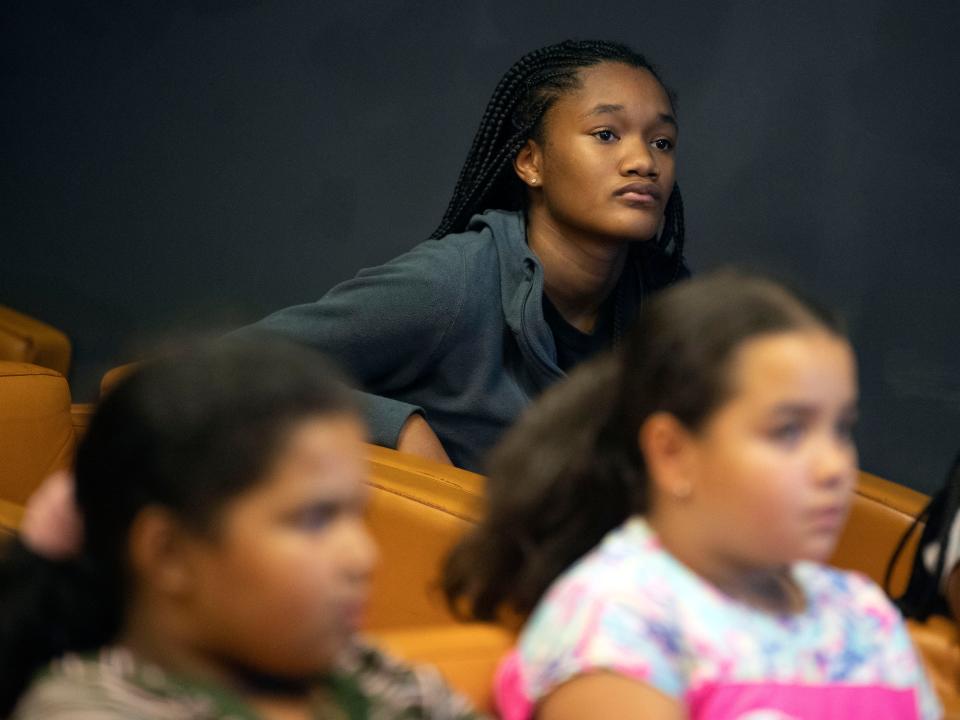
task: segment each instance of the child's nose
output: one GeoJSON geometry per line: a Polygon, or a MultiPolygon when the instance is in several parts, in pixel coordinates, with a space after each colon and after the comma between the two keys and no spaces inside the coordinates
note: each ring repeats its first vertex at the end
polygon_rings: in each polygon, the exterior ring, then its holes
{"type": "Polygon", "coordinates": [[[352,522],[346,544],[348,549],[344,554],[344,558],[351,574],[365,579],[373,570],[379,560],[379,551],[376,543],[363,521],[358,518],[352,522]]]}
{"type": "Polygon", "coordinates": [[[837,440],[836,438],[824,439],[817,455],[815,470],[818,483],[830,486],[844,485],[850,483],[855,474],[856,466],[856,452],[849,442],[837,440]]]}

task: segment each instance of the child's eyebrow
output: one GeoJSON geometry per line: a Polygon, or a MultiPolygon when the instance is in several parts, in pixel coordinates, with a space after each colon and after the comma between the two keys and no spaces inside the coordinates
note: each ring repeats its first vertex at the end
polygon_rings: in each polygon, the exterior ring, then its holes
{"type": "Polygon", "coordinates": [[[816,407],[810,404],[791,402],[787,402],[774,406],[772,412],[776,415],[810,415],[816,413],[816,407]]]}
{"type": "Polygon", "coordinates": [[[620,104],[599,104],[583,115],[584,117],[588,117],[605,114],[615,114],[624,110],[624,106],[620,104]]]}
{"type": "MultiPolygon", "coordinates": [[[[614,114],[624,111],[625,107],[621,104],[609,103],[602,103],[597,105],[589,111],[582,117],[587,118],[599,115],[614,114]]],[[[676,128],[678,125],[674,116],[666,113],[658,113],[658,121],[671,125],[676,128]]]]}
{"type": "MultiPolygon", "coordinates": [[[[817,413],[819,409],[817,405],[798,402],[787,402],[774,406],[772,413],[776,415],[812,415],[817,413]]],[[[841,414],[857,416],[858,412],[858,406],[856,401],[852,401],[842,407],[841,414]]]]}

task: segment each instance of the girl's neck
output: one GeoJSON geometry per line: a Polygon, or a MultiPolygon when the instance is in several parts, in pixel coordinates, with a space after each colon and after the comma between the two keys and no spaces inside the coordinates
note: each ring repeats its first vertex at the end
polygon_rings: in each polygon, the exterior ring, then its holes
{"type": "Polygon", "coordinates": [[[601,307],[618,282],[625,263],[629,247],[627,243],[580,233],[574,234],[567,228],[561,228],[544,213],[531,208],[527,221],[527,244],[541,261],[545,279],[545,293],[564,319],[579,330],[588,333],[593,330],[601,307]]]}
{"type": "Polygon", "coordinates": [[[699,542],[696,532],[691,533],[688,527],[679,527],[676,522],[666,521],[662,518],[648,517],[647,522],[656,534],[664,549],[686,567],[715,588],[732,599],[751,606],[762,612],[776,614],[796,614],[805,610],[806,600],[802,590],[793,579],[788,565],[774,566],[755,566],[724,555],[706,543],[699,542]]]}
{"type": "Polygon", "coordinates": [[[158,625],[152,622],[131,621],[117,642],[133,652],[138,659],[153,664],[174,675],[190,682],[221,687],[233,693],[248,703],[266,720],[283,720],[309,717],[311,686],[306,680],[282,680],[259,675],[208,656],[183,639],[173,626],[158,632],[158,625]]]}

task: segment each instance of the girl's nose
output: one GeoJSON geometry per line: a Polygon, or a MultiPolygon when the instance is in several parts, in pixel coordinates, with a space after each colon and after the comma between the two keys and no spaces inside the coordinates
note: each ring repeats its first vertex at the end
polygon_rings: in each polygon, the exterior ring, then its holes
{"type": "Polygon", "coordinates": [[[345,564],[352,575],[365,579],[371,574],[379,559],[379,551],[376,543],[362,519],[357,518],[352,521],[348,535],[345,542],[346,548],[343,555],[345,564]]]}
{"type": "Polygon", "coordinates": [[[659,172],[656,159],[651,147],[642,139],[625,139],[622,144],[624,151],[620,164],[620,173],[625,176],[649,177],[654,178],[658,176],[659,172]]]}
{"type": "Polygon", "coordinates": [[[829,486],[834,486],[851,483],[856,473],[856,451],[854,447],[849,441],[832,437],[825,439],[818,450],[815,468],[817,483],[829,486]]]}

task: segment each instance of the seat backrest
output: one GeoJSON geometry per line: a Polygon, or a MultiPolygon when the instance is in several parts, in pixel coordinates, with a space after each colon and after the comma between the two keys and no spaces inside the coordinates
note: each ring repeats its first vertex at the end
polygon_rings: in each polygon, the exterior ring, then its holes
{"type": "Polygon", "coordinates": [[[23,505],[30,494],[50,472],[67,467],[72,463],[76,444],[71,408],[69,387],[64,377],[53,370],[32,364],[0,361],[0,525],[11,528],[19,524],[23,505]]]}
{"type": "Polygon", "coordinates": [[[69,371],[71,356],[71,345],[66,335],[52,326],[5,306],[0,305],[0,360],[35,364],[52,369],[66,376],[69,371]]]}
{"type": "MultiPolygon", "coordinates": [[[[901,538],[929,501],[925,494],[861,471],[846,527],[839,540],[830,563],[838,567],[862,572],[878,583],[882,585],[889,560],[901,538]]],[[[899,595],[905,587],[911,568],[922,526],[920,526],[904,549],[894,570],[890,589],[894,595],[899,595]]]]}
{"type": "Polygon", "coordinates": [[[476,474],[387,449],[370,445],[369,451],[371,494],[367,517],[368,526],[379,546],[380,562],[374,574],[370,605],[367,612],[365,627],[369,629],[399,628],[454,623],[442,599],[438,586],[442,560],[456,541],[477,522],[482,511],[484,478],[476,474]]]}

